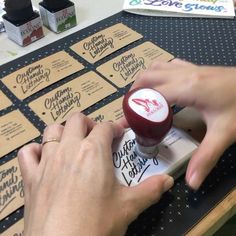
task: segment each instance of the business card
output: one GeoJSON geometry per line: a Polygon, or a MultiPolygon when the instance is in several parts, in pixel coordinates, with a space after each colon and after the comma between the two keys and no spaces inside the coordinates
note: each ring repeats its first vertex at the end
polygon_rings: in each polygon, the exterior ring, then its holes
{"type": "Polygon", "coordinates": [[[169,53],[151,42],[146,42],[122,54],[111,60],[96,68],[96,70],[113,83],[120,88],[127,86],[129,84],[135,80],[137,75],[142,71],[146,70],[149,65],[154,61],[168,62],[175,57],[169,53]]]}
{"type": "Polygon", "coordinates": [[[98,32],[75,44],[71,46],[71,49],[77,53],[80,56],[92,64],[107,56],[116,51],[142,38],[143,36],[125,25],[121,23],[119,23],[110,27],[98,32]]]}
{"type": "Polygon", "coordinates": [[[122,97],[115,100],[101,108],[90,114],[87,116],[89,117],[93,120],[97,122],[109,121],[113,121],[114,122],[123,117],[123,109],[122,107],[123,97],[122,97]]]}
{"type": "Polygon", "coordinates": [[[16,71],[2,79],[2,82],[14,93],[16,97],[22,100],[43,89],[56,82],[65,78],[70,75],[82,70],[84,66],[64,51],[60,51],[43,59],[33,63],[16,71]]]}
{"type": "Polygon", "coordinates": [[[72,112],[78,111],[82,111],[92,105],[106,97],[117,91],[114,87],[97,74],[91,71],[57,88],[37,99],[30,103],[29,102],[29,106],[46,124],[55,123],[61,123],[65,121],[72,112]]]}
{"type": "Polygon", "coordinates": [[[7,154],[19,147],[27,143],[40,135],[40,133],[31,123],[18,109],[0,117],[0,157],[2,157],[7,154]]]}
{"type": "Polygon", "coordinates": [[[1,100],[0,105],[0,110],[2,110],[12,105],[12,103],[8,97],[1,91],[0,92],[0,102],[1,100]]]}
{"type": "Polygon", "coordinates": [[[0,188],[1,192],[0,205],[0,220],[1,220],[22,206],[23,206],[24,202],[24,197],[23,182],[17,157],[15,158],[1,166],[0,173],[0,188]]]}

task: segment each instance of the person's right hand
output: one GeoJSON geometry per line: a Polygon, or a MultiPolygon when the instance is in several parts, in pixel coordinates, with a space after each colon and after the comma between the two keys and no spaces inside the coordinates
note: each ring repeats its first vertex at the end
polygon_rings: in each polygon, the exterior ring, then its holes
{"type": "Polygon", "coordinates": [[[230,67],[199,66],[177,59],[167,63],[155,62],[145,71],[138,76],[131,89],[139,87],[151,87],[161,92],[166,98],[170,104],[177,104],[183,106],[188,106],[196,108],[202,114],[207,126],[207,132],[197,151],[193,155],[187,168],[186,179],[188,185],[194,189],[198,189],[201,184],[218,160],[226,148],[236,140],[236,124],[235,120],[236,114],[236,68],[230,67]]]}

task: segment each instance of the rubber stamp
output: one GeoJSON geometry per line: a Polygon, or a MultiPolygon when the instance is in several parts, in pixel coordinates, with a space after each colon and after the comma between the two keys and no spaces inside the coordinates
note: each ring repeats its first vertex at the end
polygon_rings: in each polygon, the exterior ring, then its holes
{"type": "Polygon", "coordinates": [[[144,158],[152,158],[156,156],[158,152],[158,145],[171,128],[172,122],[173,117],[171,109],[169,105],[163,96],[157,91],[153,89],[147,88],[142,88],[130,91],[124,98],[123,103],[123,108],[124,114],[132,130],[135,132],[137,145],[136,146],[136,151],[138,155],[144,158]]]}
{"type": "Polygon", "coordinates": [[[112,157],[116,175],[122,184],[129,186],[135,185],[141,182],[151,176],[161,174],[169,174],[176,178],[184,173],[187,164],[194,150],[198,147],[198,143],[184,131],[172,125],[173,116],[172,111],[168,103],[161,93],[155,90],[148,88],[139,88],[129,92],[124,96],[123,105],[124,114],[131,128],[127,129],[124,135],[121,139],[115,141],[113,145],[113,152],[112,157]]]}

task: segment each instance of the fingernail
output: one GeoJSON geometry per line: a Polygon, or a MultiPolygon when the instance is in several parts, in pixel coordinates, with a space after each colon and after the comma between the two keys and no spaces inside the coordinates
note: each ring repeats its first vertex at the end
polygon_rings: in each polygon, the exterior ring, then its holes
{"type": "Polygon", "coordinates": [[[164,183],[164,192],[165,192],[170,189],[173,185],[174,184],[174,180],[171,176],[167,176],[167,177],[164,183]]]}
{"type": "Polygon", "coordinates": [[[197,173],[195,171],[190,177],[188,181],[187,182],[189,186],[190,187],[194,190],[196,190],[200,187],[201,183],[201,182],[199,178],[197,173]]]}

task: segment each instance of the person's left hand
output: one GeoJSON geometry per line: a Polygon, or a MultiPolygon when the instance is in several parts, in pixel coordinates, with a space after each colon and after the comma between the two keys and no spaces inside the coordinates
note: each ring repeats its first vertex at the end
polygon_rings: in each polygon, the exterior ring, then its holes
{"type": "Polygon", "coordinates": [[[96,124],[88,118],[81,114],[77,113],[67,120],[65,127],[55,124],[46,128],[43,138],[44,145],[34,143],[26,146],[21,149],[18,154],[20,166],[24,183],[25,197],[25,235],[43,236],[62,235],[70,236],[73,235],[123,235],[127,229],[129,223],[133,221],[143,210],[159,200],[163,192],[167,191],[173,184],[173,179],[166,175],[154,176],[134,187],[126,187],[121,185],[115,177],[112,161],[112,145],[113,139],[118,138],[123,135],[123,129],[118,125],[111,123],[106,123],[96,124]]]}

